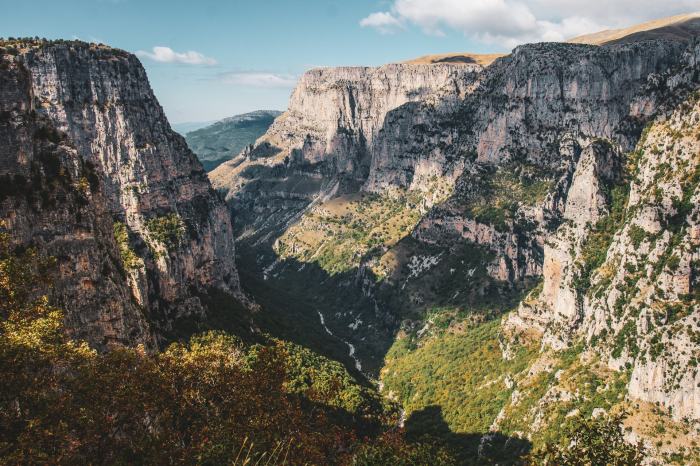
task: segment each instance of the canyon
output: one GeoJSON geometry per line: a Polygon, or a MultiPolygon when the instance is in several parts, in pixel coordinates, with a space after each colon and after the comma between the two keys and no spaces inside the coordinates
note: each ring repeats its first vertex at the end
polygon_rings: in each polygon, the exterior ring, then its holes
{"type": "MultiPolygon", "coordinates": [[[[519,46],[509,55],[485,61],[420,59],[412,63],[369,68],[316,69],[305,73],[292,95],[289,108],[254,145],[209,174],[213,184],[225,197],[237,221],[235,230],[245,270],[243,283],[269,311],[291,320],[285,325],[313,334],[315,313],[323,314],[329,331],[353,345],[367,375],[383,379],[401,360],[392,356],[403,339],[418,353],[441,337],[437,321],[451,333],[468,333],[471,325],[502,318],[498,339],[506,362],[523,347],[540,346],[526,370],[502,374],[508,396],[491,428],[523,432],[532,439],[557,423],[551,396],[572,412],[581,408],[606,410],[624,405],[635,413],[648,408],[671,423],[698,422],[697,324],[698,302],[698,159],[696,110],[698,82],[697,18],[692,15],[608,37],[519,46]],[[601,387],[624,386],[610,399],[592,407],[588,395],[560,382],[585,367],[594,373],[599,365],[601,387]],[[283,307],[268,295],[284,289],[283,307]],[[297,300],[313,311],[307,319],[297,300]],[[575,363],[561,357],[576,350],[575,363]]],[[[331,341],[317,348],[354,365],[331,341]]],[[[392,388],[415,393],[416,386],[397,383],[392,388]]]]}
{"type": "MultiPolygon", "coordinates": [[[[438,55],[377,67],[312,68],[300,78],[287,107],[257,140],[207,174],[184,138],[172,130],[137,57],[121,50],[77,41],[13,40],[0,44],[0,230],[9,232],[12,249],[53,259],[50,283],[37,283],[32,292],[64,310],[66,333],[101,352],[135,346],[151,354],[204,330],[226,331],[248,342],[296,343],[316,367],[331,367],[353,391],[400,406],[400,425],[415,423],[415,416],[439,412],[436,420],[417,424],[429,433],[438,424],[451,434],[472,435],[470,455],[483,461],[491,444],[518,453],[559,440],[559,428],[577,415],[592,419],[623,411],[626,440],[645,444],[652,461],[685,463],[700,458],[700,150],[700,46],[696,14],[620,31],[608,31],[562,43],[525,44],[506,55],[438,55]],[[334,367],[319,355],[344,363],[334,367]]],[[[220,145],[222,134],[199,132],[201,147],[220,145]]],[[[218,163],[231,155],[228,147],[212,155],[218,163]]]]}

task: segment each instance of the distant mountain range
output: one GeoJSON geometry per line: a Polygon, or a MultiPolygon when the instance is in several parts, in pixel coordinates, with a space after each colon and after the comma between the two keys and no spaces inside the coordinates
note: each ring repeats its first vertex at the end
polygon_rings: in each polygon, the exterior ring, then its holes
{"type": "Polygon", "coordinates": [[[266,132],[276,117],[283,112],[271,110],[260,110],[227,118],[197,129],[187,132],[184,137],[192,151],[198,156],[206,171],[211,171],[219,165],[235,156],[248,145],[253,143],[266,132]]]}

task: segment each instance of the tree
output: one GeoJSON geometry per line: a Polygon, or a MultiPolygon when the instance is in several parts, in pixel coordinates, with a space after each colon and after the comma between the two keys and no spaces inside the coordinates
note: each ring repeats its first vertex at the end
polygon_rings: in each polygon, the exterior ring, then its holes
{"type": "Polygon", "coordinates": [[[642,444],[631,444],[625,441],[622,425],[627,413],[621,413],[614,415],[589,418],[578,417],[569,424],[560,443],[546,445],[542,450],[533,455],[533,464],[559,466],[557,465],[580,466],[636,466],[642,463],[644,456],[644,449],[642,444]]]}

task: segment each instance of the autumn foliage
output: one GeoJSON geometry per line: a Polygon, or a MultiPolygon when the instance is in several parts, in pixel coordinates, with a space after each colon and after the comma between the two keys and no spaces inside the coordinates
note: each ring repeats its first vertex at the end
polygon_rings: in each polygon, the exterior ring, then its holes
{"type": "Polygon", "coordinates": [[[94,463],[123,464],[256,464],[349,464],[358,442],[380,430],[387,416],[377,396],[352,380],[342,366],[287,343],[272,340],[266,345],[246,346],[232,336],[214,332],[195,337],[185,344],[174,344],[155,356],[140,349],[124,348],[101,354],[64,336],[61,311],[49,305],[47,297],[32,295],[37,283],[45,279],[51,264],[31,250],[10,254],[8,235],[0,232],[0,440],[0,463],[14,464],[29,463],[73,464],[94,463]]]}

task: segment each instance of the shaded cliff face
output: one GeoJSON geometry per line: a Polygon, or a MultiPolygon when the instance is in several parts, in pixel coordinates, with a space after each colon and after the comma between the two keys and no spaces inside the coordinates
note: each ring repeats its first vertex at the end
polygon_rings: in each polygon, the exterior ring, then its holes
{"type": "Polygon", "coordinates": [[[136,58],[121,51],[79,43],[54,44],[32,43],[3,55],[3,74],[16,83],[17,95],[3,95],[3,104],[13,108],[6,118],[10,126],[5,137],[14,141],[3,155],[3,175],[11,176],[43,169],[40,164],[44,149],[32,141],[32,121],[53,135],[47,143],[62,163],[53,169],[72,188],[83,189],[86,178],[91,192],[86,205],[77,210],[74,201],[52,188],[54,173],[44,175],[49,184],[44,194],[57,209],[38,208],[30,201],[17,207],[19,196],[9,196],[3,207],[3,218],[9,218],[8,226],[19,245],[39,244],[66,264],[59,264],[60,279],[54,291],[67,311],[69,323],[96,345],[101,345],[105,339],[134,344],[143,338],[131,338],[135,328],[151,326],[154,341],[173,333],[182,318],[202,319],[206,312],[200,297],[212,289],[240,297],[230,216],[209,183],[200,164],[180,136],[172,131],[150,88],[145,72],[136,58]],[[73,282],[86,274],[94,284],[83,281],[76,289],[94,287],[90,299],[70,295],[73,282]],[[100,298],[119,310],[111,312],[93,301],[100,298]],[[90,167],[90,176],[79,177],[80,167],[90,167]],[[101,266],[115,269],[99,277],[101,266]],[[110,257],[110,262],[95,252],[92,247],[110,257]],[[88,222],[80,212],[88,213],[88,222]],[[112,285],[119,293],[110,292],[112,285]]]}

